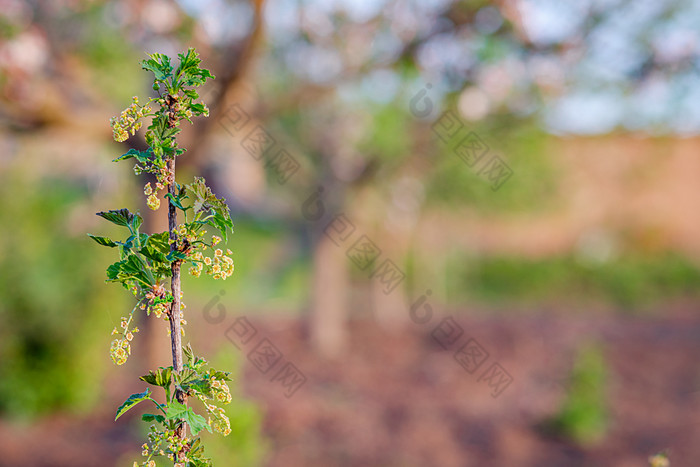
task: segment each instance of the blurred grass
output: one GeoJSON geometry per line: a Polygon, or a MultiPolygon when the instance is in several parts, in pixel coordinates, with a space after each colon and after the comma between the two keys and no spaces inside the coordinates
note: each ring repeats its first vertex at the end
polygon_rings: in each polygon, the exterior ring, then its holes
{"type": "Polygon", "coordinates": [[[499,305],[516,304],[533,304],[547,302],[580,303],[584,304],[605,303],[624,309],[646,309],[661,302],[678,298],[697,297],[700,290],[700,270],[697,265],[680,255],[671,252],[660,254],[629,253],[616,259],[598,263],[585,262],[573,254],[535,260],[513,257],[476,257],[464,255],[454,255],[447,263],[447,296],[449,302],[477,301],[499,305]]]}
{"type": "Polygon", "coordinates": [[[589,343],[579,349],[570,378],[566,398],[559,412],[549,423],[549,428],[555,432],[583,445],[592,444],[604,437],[607,430],[609,418],[607,404],[606,386],[608,370],[603,351],[599,345],[589,343]]]}
{"type": "Polygon", "coordinates": [[[86,186],[75,180],[45,179],[35,184],[16,170],[0,184],[0,199],[6,200],[0,210],[0,224],[4,226],[0,240],[0,319],[3,324],[0,329],[0,412],[19,417],[27,417],[58,409],[87,410],[99,396],[100,379],[104,371],[112,320],[125,305],[126,294],[116,288],[104,286],[103,265],[109,264],[109,252],[91,248],[91,241],[84,234],[75,236],[68,233],[69,213],[77,203],[87,200],[91,194],[86,186]]]}

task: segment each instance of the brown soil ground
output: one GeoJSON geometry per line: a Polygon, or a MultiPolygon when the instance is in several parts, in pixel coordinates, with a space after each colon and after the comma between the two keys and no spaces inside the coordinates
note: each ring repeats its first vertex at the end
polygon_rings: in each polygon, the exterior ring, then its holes
{"type": "MultiPolygon", "coordinates": [[[[278,382],[270,382],[276,368],[264,375],[248,362],[242,376],[245,394],[259,403],[265,412],[264,430],[271,443],[267,466],[311,466],[452,467],[483,466],[645,466],[649,455],[668,449],[673,467],[700,466],[700,382],[697,359],[700,354],[700,320],[688,305],[669,310],[665,318],[618,317],[574,318],[553,316],[479,319],[454,316],[465,333],[446,351],[436,342],[431,333],[440,321],[436,318],[424,325],[414,325],[404,333],[389,334],[368,320],[352,323],[352,346],[345,356],[334,361],[322,361],[309,351],[302,323],[286,318],[255,319],[254,324],[308,379],[289,399],[278,382]],[[575,351],[583,342],[600,341],[605,351],[611,376],[607,385],[611,423],[605,439],[595,446],[578,446],[540,429],[541,423],[557,411],[563,399],[575,351]],[[490,354],[481,367],[471,375],[457,363],[452,354],[472,337],[490,354]],[[481,374],[497,361],[512,377],[512,382],[497,398],[481,374]]],[[[24,428],[0,422],[0,466],[108,466],[140,442],[121,425],[112,423],[106,413],[87,421],[58,416],[24,428]]]]}

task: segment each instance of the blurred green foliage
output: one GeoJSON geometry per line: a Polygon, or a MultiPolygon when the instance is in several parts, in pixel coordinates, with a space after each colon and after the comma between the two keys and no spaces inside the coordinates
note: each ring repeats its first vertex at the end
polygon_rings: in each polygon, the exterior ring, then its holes
{"type": "Polygon", "coordinates": [[[357,149],[361,153],[371,157],[375,157],[380,160],[385,171],[393,169],[405,158],[411,154],[413,141],[410,129],[410,124],[413,118],[408,112],[408,108],[401,102],[393,102],[387,105],[375,105],[367,104],[366,109],[371,113],[371,125],[358,143],[357,149]]]}
{"type": "Polygon", "coordinates": [[[113,103],[120,107],[142,88],[150,83],[143,79],[143,74],[139,67],[126,66],[126,64],[138,63],[145,55],[136,49],[131,41],[124,41],[124,32],[118,29],[105,24],[104,17],[107,13],[102,6],[97,5],[73,17],[66,18],[70,23],[65,27],[76,28],[80,38],[76,44],[76,51],[81,57],[85,66],[84,71],[90,74],[91,80],[95,85],[100,94],[113,103]]]}
{"type": "Polygon", "coordinates": [[[6,173],[0,188],[0,198],[5,200],[0,211],[0,225],[6,226],[0,236],[0,322],[0,412],[15,416],[26,417],[57,409],[87,410],[100,394],[99,385],[107,360],[109,329],[125,304],[124,299],[115,287],[105,287],[102,267],[108,252],[90,251],[92,241],[83,234],[70,234],[69,213],[91,196],[88,187],[80,181],[54,178],[32,181],[20,171],[6,173]]]}
{"type": "Polygon", "coordinates": [[[579,349],[570,379],[566,397],[560,411],[551,421],[550,427],[556,432],[582,444],[591,444],[603,438],[607,430],[609,418],[606,397],[606,386],[608,371],[604,354],[599,345],[588,344],[579,349]]]}
{"type": "Polygon", "coordinates": [[[545,211],[553,206],[556,201],[556,192],[557,172],[551,161],[546,145],[550,138],[532,122],[524,121],[515,121],[510,117],[504,117],[474,124],[462,121],[466,128],[452,139],[444,143],[435,136],[436,159],[434,169],[427,179],[427,199],[430,204],[444,205],[454,208],[455,205],[463,205],[485,214],[534,212],[545,211]],[[469,132],[474,132],[490,148],[484,157],[473,167],[469,167],[453,150],[469,132]],[[513,172],[509,179],[495,191],[487,180],[478,174],[493,156],[499,156],[513,172]]]}
{"type": "Polygon", "coordinates": [[[456,302],[473,300],[501,304],[531,304],[547,302],[580,303],[584,304],[605,303],[627,310],[631,309],[644,310],[662,301],[698,295],[700,288],[700,268],[685,257],[673,253],[651,254],[630,253],[619,258],[597,263],[585,262],[573,254],[535,260],[515,257],[478,257],[463,255],[454,255],[447,263],[447,289],[448,301],[456,302]]]}

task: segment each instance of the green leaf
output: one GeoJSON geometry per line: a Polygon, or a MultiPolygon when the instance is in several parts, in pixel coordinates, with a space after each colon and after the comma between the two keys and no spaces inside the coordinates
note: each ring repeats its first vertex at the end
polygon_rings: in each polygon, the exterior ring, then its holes
{"type": "Polygon", "coordinates": [[[200,415],[195,413],[191,409],[188,413],[187,423],[189,424],[191,432],[195,436],[201,431],[205,429],[211,433],[212,430],[207,421],[204,417],[200,415]]]}
{"type": "Polygon", "coordinates": [[[112,210],[104,212],[104,211],[95,214],[117,225],[124,226],[128,227],[133,219],[134,214],[130,213],[128,209],[123,209],[119,210],[112,210]]]}
{"type": "Polygon", "coordinates": [[[232,379],[229,375],[232,373],[215,370],[210,370],[210,375],[214,378],[220,380],[228,381],[232,381],[232,379]]]}
{"type": "Polygon", "coordinates": [[[166,418],[170,420],[178,420],[182,418],[182,415],[186,413],[190,408],[176,401],[172,401],[168,406],[166,413],[166,418]]]}
{"type": "Polygon", "coordinates": [[[87,235],[91,238],[96,242],[101,245],[109,247],[115,247],[119,245],[107,237],[97,236],[88,233],[87,235]]]}
{"type": "Polygon", "coordinates": [[[112,161],[116,162],[132,158],[136,158],[139,162],[144,163],[148,162],[153,154],[148,151],[140,151],[132,148],[128,151],[112,161]]]}
{"type": "Polygon", "coordinates": [[[189,364],[185,366],[182,372],[178,373],[178,384],[183,385],[189,384],[191,382],[197,379],[199,375],[198,376],[197,372],[189,368],[189,364]]]}
{"type": "Polygon", "coordinates": [[[143,414],[142,417],[142,421],[149,422],[154,421],[154,420],[160,423],[164,423],[166,419],[163,415],[155,414],[143,414]]]}
{"type": "Polygon", "coordinates": [[[199,98],[199,94],[193,89],[183,89],[182,91],[184,95],[193,100],[195,100],[199,98]]]}
{"type": "Polygon", "coordinates": [[[230,230],[233,232],[233,224],[230,218],[226,217],[218,212],[215,212],[212,218],[211,217],[206,223],[218,229],[222,236],[224,243],[227,243],[227,231],[230,230]]]}
{"type": "Polygon", "coordinates": [[[141,280],[151,285],[155,285],[155,280],[150,272],[147,268],[148,266],[140,256],[133,254],[128,255],[121,271],[125,274],[141,280]]]}
{"type": "Polygon", "coordinates": [[[142,61],[142,68],[154,73],[155,80],[160,81],[164,81],[172,75],[172,67],[170,63],[170,58],[166,55],[158,53],[149,54],[150,59],[142,61]]]}
{"type": "Polygon", "coordinates": [[[125,209],[98,212],[97,215],[117,225],[127,227],[135,233],[142,223],[143,221],[141,217],[137,214],[131,213],[128,209],[124,208],[125,209]]]}
{"type": "Polygon", "coordinates": [[[181,420],[185,422],[189,425],[193,435],[197,435],[201,430],[206,429],[210,432],[212,431],[205,418],[200,415],[195,413],[193,409],[182,404],[176,401],[172,401],[169,405],[166,414],[166,418],[170,420],[181,420]]]}
{"type": "Polygon", "coordinates": [[[182,385],[183,390],[188,391],[190,388],[202,394],[207,397],[212,397],[211,381],[207,379],[198,378],[191,381],[187,383],[182,385]]]}
{"type": "Polygon", "coordinates": [[[169,238],[169,234],[167,231],[148,236],[145,242],[142,241],[143,246],[139,252],[140,253],[154,262],[169,266],[170,261],[166,257],[170,253],[169,238]]]}
{"type": "Polygon", "coordinates": [[[162,265],[167,265],[169,262],[165,254],[162,253],[149,247],[144,247],[138,252],[145,257],[149,259],[153,262],[162,265]]]}
{"type": "Polygon", "coordinates": [[[212,460],[207,458],[191,458],[188,463],[188,467],[212,467],[212,460]]]}
{"type": "Polygon", "coordinates": [[[148,383],[152,385],[159,386],[165,388],[169,387],[171,383],[172,367],[165,368],[161,368],[155,372],[151,370],[148,375],[141,376],[139,379],[148,383]]]}
{"type": "Polygon", "coordinates": [[[142,401],[150,399],[150,389],[147,388],[145,392],[132,394],[118,409],[116,414],[115,421],[121,417],[125,413],[133,407],[142,401]]]}
{"type": "Polygon", "coordinates": [[[182,260],[187,258],[187,256],[185,253],[178,251],[171,251],[166,257],[169,262],[172,262],[178,260],[182,260]]]}
{"type": "Polygon", "coordinates": [[[183,211],[183,212],[189,209],[191,209],[191,207],[184,207],[181,203],[181,196],[177,196],[177,197],[174,196],[170,193],[165,194],[165,198],[169,199],[173,205],[183,211]]]}
{"type": "Polygon", "coordinates": [[[108,267],[107,271],[108,281],[114,281],[123,282],[130,280],[137,280],[145,284],[151,285],[155,285],[156,281],[151,272],[147,269],[148,266],[140,256],[133,254],[129,254],[124,260],[114,263],[108,267]]]}
{"type": "Polygon", "coordinates": [[[201,60],[198,53],[193,48],[189,48],[184,54],[181,53],[177,55],[180,59],[180,64],[175,73],[178,78],[182,86],[200,86],[209,78],[213,79],[214,77],[207,69],[203,69],[199,67],[201,60]]]}
{"type": "Polygon", "coordinates": [[[212,213],[212,217],[204,222],[216,228],[220,231],[225,243],[227,240],[227,230],[233,231],[233,223],[230,217],[230,211],[224,199],[217,198],[206,184],[204,179],[200,177],[195,177],[195,181],[185,186],[185,189],[192,200],[195,213],[204,212],[212,213]]]}
{"type": "Polygon", "coordinates": [[[192,345],[188,343],[187,345],[183,347],[183,353],[187,359],[188,363],[192,361],[194,357],[193,356],[193,351],[191,346],[192,345]]]}
{"type": "Polygon", "coordinates": [[[125,261],[120,261],[114,263],[107,268],[107,272],[108,280],[113,281],[117,280],[119,274],[121,270],[121,267],[124,262],[125,261]]]}
{"type": "Polygon", "coordinates": [[[191,193],[195,212],[198,212],[209,209],[218,209],[222,211],[228,210],[228,206],[225,204],[225,200],[217,198],[206,184],[204,178],[200,177],[195,177],[195,181],[185,186],[186,190],[191,193]]]}
{"type": "Polygon", "coordinates": [[[166,231],[150,235],[147,240],[145,244],[155,250],[165,254],[169,253],[170,249],[169,240],[169,232],[166,231]]]}
{"type": "Polygon", "coordinates": [[[204,114],[206,116],[209,112],[206,106],[202,103],[193,103],[188,106],[194,115],[200,115],[204,114]]]}

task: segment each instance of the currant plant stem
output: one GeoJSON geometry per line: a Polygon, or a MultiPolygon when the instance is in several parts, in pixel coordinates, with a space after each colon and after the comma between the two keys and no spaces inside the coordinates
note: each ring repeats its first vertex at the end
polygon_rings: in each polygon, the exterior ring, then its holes
{"type": "MultiPolygon", "coordinates": [[[[171,283],[171,291],[173,298],[171,309],[170,323],[173,364],[174,371],[178,372],[182,371],[183,366],[182,359],[181,320],[181,302],[180,298],[181,286],[181,280],[180,276],[181,262],[179,259],[172,262],[171,269],[172,274],[171,283]]],[[[171,244],[171,252],[177,250],[176,235],[176,207],[169,201],[168,211],[169,229],[169,236],[171,244]]],[[[169,168],[174,180],[175,171],[175,160],[171,158],[168,162],[169,168]]],[[[173,181],[168,188],[168,192],[175,196],[175,185],[173,181]]],[[[178,402],[183,402],[178,396],[178,402]]]]}
{"type": "MultiPolygon", "coordinates": [[[[171,291],[173,298],[171,306],[170,323],[171,346],[174,372],[180,373],[183,369],[182,352],[181,313],[181,301],[180,297],[181,289],[181,279],[180,275],[181,265],[181,260],[175,259],[171,265],[171,291]]],[[[177,236],[176,232],[177,220],[177,214],[175,205],[169,199],[168,206],[168,222],[170,245],[171,252],[177,250],[177,236]]],[[[175,155],[173,154],[166,164],[170,174],[170,182],[168,186],[168,191],[174,198],[177,194],[177,189],[175,181],[176,166],[175,155]]],[[[186,404],[186,396],[181,389],[175,387],[175,398],[182,404],[186,404]]],[[[186,436],[186,424],[183,422],[176,431],[176,436],[182,439],[186,436]]],[[[180,464],[182,453],[177,453],[174,460],[176,466],[180,464]]],[[[171,99],[166,99],[172,106],[175,102],[171,99]]],[[[168,127],[174,126],[174,122],[170,120],[168,127]]]]}

